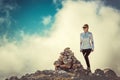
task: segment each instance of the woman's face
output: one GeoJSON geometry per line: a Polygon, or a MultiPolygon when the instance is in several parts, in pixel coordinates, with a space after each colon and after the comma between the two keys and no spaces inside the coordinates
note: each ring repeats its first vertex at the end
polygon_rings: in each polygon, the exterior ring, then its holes
{"type": "Polygon", "coordinates": [[[88,27],[83,27],[84,32],[87,32],[88,31],[88,27]]]}

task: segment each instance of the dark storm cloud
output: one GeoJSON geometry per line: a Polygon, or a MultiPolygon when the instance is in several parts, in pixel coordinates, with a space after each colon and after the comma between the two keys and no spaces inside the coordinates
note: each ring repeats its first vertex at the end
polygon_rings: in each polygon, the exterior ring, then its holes
{"type": "MultiPolygon", "coordinates": [[[[116,9],[120,10],[120,0],[84,0],[87,2],[93,1],[100,2],[98,1],[105,2],[103,3],[107,6],[109,6],[116,9]]],[[[76,1],[78,0],[74,0],[72,1],[76,1]]]]}
{"type": "Polygon", "coordinates": [[[120,10],[120,0],[103,0],[105,4],[106,5],[110,6],[119,10],[120,10]]]}

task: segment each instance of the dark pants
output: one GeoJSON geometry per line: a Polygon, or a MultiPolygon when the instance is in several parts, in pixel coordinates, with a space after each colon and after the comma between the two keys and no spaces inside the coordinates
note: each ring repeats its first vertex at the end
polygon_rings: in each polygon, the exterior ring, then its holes
{"type": "Polygon", "coordinates": [[[92,49],[83,49],[82,52],[84,56],[86,63],[88,68],[90,68],[90,64],[89,59],[88,57],[91,52],[92,49]]]}

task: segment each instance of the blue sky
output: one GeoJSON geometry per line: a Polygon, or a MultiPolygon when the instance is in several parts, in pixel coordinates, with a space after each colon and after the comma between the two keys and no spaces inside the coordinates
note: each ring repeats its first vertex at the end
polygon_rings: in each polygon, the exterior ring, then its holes
{"type": "MultiPolygon", "coordinates": [[[[42,36],[45,34],[41,32],[44,31],[42,30],[49,29],[54,21],[54,16],[57,10],[56,10],[56,5],[54,4],[52,0],[1,0],[1,4],[0,7],[3,7],[0,10],[0,18],[5,20],[1,20],[0,27],[0,35],[1,39],[5,34],[7,39],[8,38],[9,40],[13,40],[13,38],[16,39],[20,39],[19,33],[21,33],[18,31],[22,31],[26,34],[30,35],[34,34],[38,34],[42,36]],[[48,16],[52,17],[51,18],[50,23],[46,25],[45,26],[43,22],[42,24],[43,19],[48,16]]],[[[58,7],[60,8],[62,6],[57,6],[58,7]]]]}
{"type": "MultiPolygon", "coordinates": [[[[34,34],[38,34],[42,36],[44,35],[43,30],[47,29],[49,30],[51,26],[54,22],[54,15],[56,14],[57,10],[57,8],[62,8],[62,5],[60,4],[60,0],[57,1],[57,4],[54,4],[53,0],[1,0],[0,7],[1,7],[0,10],[0,19],[1,17],[0,24],[0,38],[3,38],[3,36],[7,36],[5,37],[9,39],[9,40],[18,39],[19,41],[20,37],[20,31],[22,31],[26,34],[30,35],[34,34]],[[46,16],[50,16],[50,20],[49,24],[45,25],[42,22],[45,17],[48,17],[46,16]]],[[[117,9],[120,9],[120,4],[119,6],[120,1],[118,0],[101,0],[104,1],[105,5],[110,6],[117,9]]],[[[89,0],[85,0],[88,1],[89,1],[89,0]]],[[[90,0],[91,1],[93,0],[90,0]]]]}
{"type": "MultiPolygon", "coordinates": [[[[53,2],[48,0],[47,1],[43,0],[45,1],[38,0],[34,1],[20,0],[18,1],[17,2],[19,6],[20,4],[20,8],[12,14],[14,19],[17,20],[17,21],[22,27],[25,31],[30,33],[39,32],[37,31],[41,32],[38,30],[43,30],[45,28],[43,24],[40,22],[42,22],[42,18],[45,16],[51,15],[49,16],[54,16],[55,12],[56,14],[55,5],[51,3],[53,2]]],[[[47,26],[49,28],[50,26],[51,25],[47,26]]]]}

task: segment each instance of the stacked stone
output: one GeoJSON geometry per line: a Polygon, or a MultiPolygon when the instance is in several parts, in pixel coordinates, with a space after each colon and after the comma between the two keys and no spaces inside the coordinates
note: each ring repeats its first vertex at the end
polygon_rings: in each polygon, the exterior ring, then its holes
{"type": "Polygon", "coordinates": [[[74,55],[74,52],[71,51],[69,47],[65,48],[63,52],[61,52],[59,57],[58,60],[57,59],[54,63],[55,67],[55,70],[62,70],[70,72],[73,72],[79,69],[80,71],[80,69],[83,70],[83,66],[81,64],[76,58],[74,55]]]}

